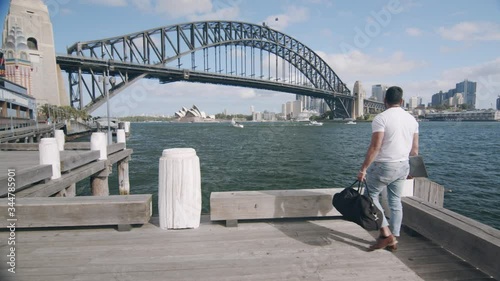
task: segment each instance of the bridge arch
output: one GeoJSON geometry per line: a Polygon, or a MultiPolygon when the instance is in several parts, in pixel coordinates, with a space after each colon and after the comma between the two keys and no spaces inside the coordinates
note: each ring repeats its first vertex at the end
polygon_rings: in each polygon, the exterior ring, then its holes
{"type": "Polygon", "coordinates": [[[142,78],[157,78],[164,83],[183,80],[252,87],[307,95],[322,98],[341,116],[350,118],[353,97],[350,91],[330,66],[310,48],[293,37],[263,25],[232,21],[206,21],[171,25],[115,37],[76,43],[68,48],[68,56],[58,56],[57,60],[62,69],[69,72],[71,102],[73,107],[86,108],[90,113],[104,102],[104,88],[98,80],[98,75],[107,74],[117,77],[117,83],[111,85],[110,96],[115,95],[135,81],[142,78]],[[263,52],[267,52],[268,76],[266,80],[263,74],[263,52]],[[92,101],[87,105],[83,106],[83,92],[86,88],[92,101]],[[271,77],[271,54],[275,56],[275,69],[276,77],[271,77]],[[304,78],[292,79],[290,72],[293,66],[293,70],[304,78]],[[191,59],[191,67],[185,67],[181,61],[186,62],[186,57],[191,59]],[[90,83],[84,80],[82,74],[90,74],[91,79],[90,83]],[[278,57],[282,62],[281,79],[279,75],[278,57]],[[290,79],[286,79],[285,61],[289,66],[288,74],[290,79]],[[199,70],[198,64],[201,57],[203,61],[203,69],[199,70]],[[228,74],[228,57],[231,61],[231,70],[228,74]],[[256,65],[260,66],[260,77],[257,73],[256,65]],[[210,73],[212,77],[202,77],[204,73],[210,73]],[[233,57],[237,68],[233,70],[233,57]],[[238,74],[238,62],[242,72],[238,74]],[[222,61],[223,55],[226,62],[224,67],[222,61]],[[222,73],[225,67],[226,74],[222,73]],[[260,64],[258,58],[260,54],[260,64]]]}

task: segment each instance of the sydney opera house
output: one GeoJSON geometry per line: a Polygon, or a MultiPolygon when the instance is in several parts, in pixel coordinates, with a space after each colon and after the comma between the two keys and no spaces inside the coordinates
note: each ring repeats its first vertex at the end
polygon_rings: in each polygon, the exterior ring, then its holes
{"type": "Polygon", "coordinates": [[[196,105],[193,105],[191,109],[187,110],[184,106],[180,111],[175,112],[175,117],[181,122],[199,122],[212,121],[216,120],[214,115],[206,115],[206,113],[202,111],[200,111],[196,105]]]}

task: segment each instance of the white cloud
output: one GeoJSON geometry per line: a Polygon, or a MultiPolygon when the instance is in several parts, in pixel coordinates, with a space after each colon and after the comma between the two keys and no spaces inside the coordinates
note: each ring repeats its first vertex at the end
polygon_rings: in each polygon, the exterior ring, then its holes
{"type": "Polygon", "coordinates": [[[127,0],[104,0],[106,1],[98,0],[81,0],[81,2],[91,4],[102,5],[106,6],[119,7],[127,6],[127,0]]]}
{"type": "Polygon", "coordinates": [[[306,21],[309,19],[309,11],[306,7],[288,6],[284,14],[272,15],[267,17],[263,22],[264,22],[273,29],[282,30],[286,29],[289,25],[306,21]]]}
{"type": "Polygon", "coordinates": [[[320,51],[316,52],[333,68],[335,72],[344,77],[343,80],[352,81],[353,83],[357,80],[369,80],[375,78],[387,77],[409,72],[426,65],[425,62],[410,60],[405,57],[403,52],[396,52],[387,57],[377,57],[366,54],[360,51],[355,50],[345,54],[327,54],[320,51]]]}
{"type": "Polygon", "coordinates": [[[444,39],[456,41],[469,41],[473,40],[488,41],[500,40],[500,24],[492,22],[462,22],[448,28],[446,27],[440,27],[437,32],[444,39]]]}
{"type": "Polygon", "coordinates": [[[423,33],[423,31],[421,29],[417,28],[406,28],[405,32],[409,35],[415,37],[421,36],[423,33]]]}
{"type": "Polygon", "coordinates": [[[226,7],[228,8],[223,8],[209,13],[203,14],[197,14],[189,16],[188,15],[188,19],[193,21],[214,20],[233,20],[238,18],[240,12],[239,7],[226,7]]]}

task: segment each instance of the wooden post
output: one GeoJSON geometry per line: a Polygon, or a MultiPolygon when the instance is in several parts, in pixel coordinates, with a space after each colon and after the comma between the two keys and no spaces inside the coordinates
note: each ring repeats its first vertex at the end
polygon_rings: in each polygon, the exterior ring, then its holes
{"type": "MultiPolygon", "coordinates": [[[[109,196],[108,174],[109,175],[108,167],[102,171],[92,176],[91,177],[91,182],[92,194],[95,196],[109,196]]],[[[100,150],[100,155],[99,160],[107,160],[107,137],[105,133],[99,132],[95,132],[97,133],[92,133],[91,138],[91,150],[100,150]]]]}
{"type": "Polygon", "coordinates": [[[48,165],[46,164],[52,165],[52,175],[51,179],[57,179],[61,177],[60,153],[58,149],[57,142],[55,138],[42,138],[39,144],[39,163],[42,165],[48,165]]]}
{"type": "Polygon", "coordinates": [[[176,148],[172,149],[165,149],[159,161],[159,215],[160,227],[164,229],[199,228],[201,212],[201,185],[200,166],[199,159],[194,149],[190,148],[176,148]]]}
{"type": "Polygon", "coordinates": [[[74,183],[68,187],[62,190],[55,195],[55,197],[75,197],[76,195],[76,184],[74,183]]]}
{"type": "Polygon", "coordinates": [[[118,161],[117,168],[118,172],[119,188],[119,194],[122,195],[129,195],[130,193],[129,171],[129,167],[128,160],[129,162],[129,157],[128,157],[123,160],[119,162],[118,161]]]}
{"type": "Polygon", "coordinates": [[[55,130],[55,139],[56,139],[59,151],[64,151],[65,137],[64,131],[62,130],[55,130]]]}
{"type": "Polygon", "coordinates": [[[107,168],[102,171],[92,176],[91,177],[91,181],[92,195],[95,196],[107,196],[110,194],[109,193],[108,177],[109,173],[107,168]]]}
{"type": "Polygon", "coordinates": [[[66,188],[66,196],[69,197],[75,197],[76,195],[76,183],[71,184],[69,187],[66,188]]]}

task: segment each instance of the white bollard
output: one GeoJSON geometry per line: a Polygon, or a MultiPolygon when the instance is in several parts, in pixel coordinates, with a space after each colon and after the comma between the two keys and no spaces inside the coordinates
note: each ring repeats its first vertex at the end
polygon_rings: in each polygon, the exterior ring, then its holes
{"type": "Polygon", "coordinates": [[[59,151],[64,151],[65,139],[65,135],[63,130],[55,130],[54,136],[55,134],[55,139],[56,139],[59,151]]]}
{"type": "Polygon", "coordinates": [[[124,143],[126,148],[126,139],[125,130],[123,129],[118,129],[117,132],[117,143],[124,143]]]}
{"type": "Polygon", "coordinates": [[[165,149],[159,161],[159,215],[160,227],[164,229],[198,228],[200,224],[202,202],[201,195],[201,187],[200,162],[195,150],[191,148],[177,148],[173,149],[165,149]]]}
{"type": "Polygon", "coordinates": [[[58,148],[58,144],[55,138],[41,138],[39,145],[39,159],[40,165],[52,165],[52,175],[51,179],[57,179],[61,177],[60,160],[60,153],[58,148]]]}
{"type": "Polygon", "coordinates": [[[98,150],[100,151],[100,155],[99,160],[103,160],[107,159],[107,134],[102,132],[96,132],[91,134],[91,150],[98,150]]]}
{"type": "Polygon", "coordinates": [[[126,135],[129,135],[130,133],[130,123],[129,121],[125,121],[124,124],[124,128],[126,135]]]}

